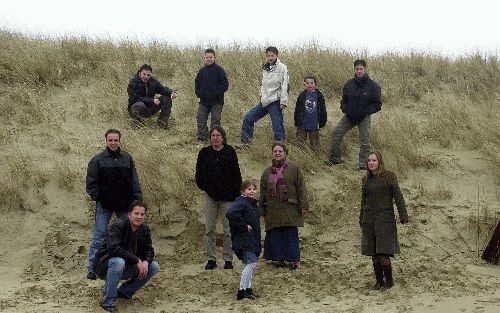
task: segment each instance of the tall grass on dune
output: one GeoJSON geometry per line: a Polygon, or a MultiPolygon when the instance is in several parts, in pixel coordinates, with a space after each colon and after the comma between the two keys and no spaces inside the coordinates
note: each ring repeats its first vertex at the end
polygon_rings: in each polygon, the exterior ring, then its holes
{"type": "MultiPolygon", "coordinates": [[[[0,166],[0,171],[15,183],[0,183],[0,195],[5,195],[2,206],[22,205],[27,195],[19,190],[41,188],[52,178],[44,173],[43,167],[58,170],[59,184],[80,197],[84,197],[83,188],[74,188],[84,180],[73,176],[85,174],[86,161],[104,145],[102,135],[106,129],[112,127],[124,130],[128,147],[133,152],[148,199],[155,206],[191,207],[195,204],[193,174],[197,148],[193,142],[197,101],[194,92],[194,77],[201,66],[204,46],[180,47],[157,41],[146,45],[131,41],[114,42],[90,40],[86,38],[65,38],[53,39],[30,37],[0,30],[0,154],[5,161],[0,166]],[[126,88],[128,80],[144,62],[152,65],[154,75],[166,85],[177,90],[180,97],[174,101],[173,114],[176,120],[172,132],[131,130],[126,110],[126,88]],[[14,162],[16,152],[26,139],[50,156],[43,165],[36,162],[19,171],[19,163],[14,162]],[[77,164],[60,160],[78,154],[77,164]],[[172,149],[183,152],[185,159],[176,159],[172,149]],[[16,175],[32,177],[20,180],[16,175]]],[[[424,148],[430,144],[445,149],[461,148],[478,150],[489,158],[498,182],[500,182],[499,158],[500,134],[500,68],[497,56],[468,55],[453,59],[441,56],[414,52],[402,55],[390,52],[367,58],[369,74],[382,86],[383,110],[374,116],[372,122],[373,145],[386,155],[390,167],[402,173],[409,169],[434,168],[440,166],[424,148]]],[[[341,116],[339,101],[343,84],[352,77],[352,61],[365,55],[334,48],[328,49],[311,43],[299,48],[281,49],[280,58],[288,66],[291,78],[290,104],[285,113],[285,121],[292,158],[301,165],[310,184],[314,185],[314,172],[336,173],[323,164],[329,151],[331,130],[341,116]],[[312,74],[318,78],[318,86],[326,95],[329,122],[323,131],[319,157],[297,142],[294,135],[293,114],[296,98],[303,88],[303,76],[312,74]]],[[[257,45],[245,47],[235,44],[217,48],[217,60],[227,71],[230,83],[223,115],[223,122],[233,143],[237,142],[244,114],[257,103],[265,47],[257,45]]],[[[272,132],[268,118],[256,124],[255,142],[250,149],[239,152],[252,168],[264,167],[269,161],[272,132]]],[[[359,144],[355,130],[344,139],[345,154],[348,161],[354,164],[359,144]]],[[[26,149],[22,154],[33,160],[38,151],[26,149]]],[[[255,178],[260,178],[260,171],[248,173],[255,178]]]]}

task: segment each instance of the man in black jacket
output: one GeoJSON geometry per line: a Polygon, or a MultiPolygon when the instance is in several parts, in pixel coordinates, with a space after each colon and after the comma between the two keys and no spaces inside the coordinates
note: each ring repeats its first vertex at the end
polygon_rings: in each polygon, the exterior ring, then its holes
{"type": "Polygon", "coordinates": [[[93,270],[93,266],[95,255],[105,238],[108,224],[114,212],[117,217],[126,217],[128,208],[131,202],[135,200],[142,200],[143,196],[133,160],[131,156],[120,148],[121,133],[115,129],[109,129],[105,135],[107,146],[105,150],[92,158],[89,163],[87,171],[86,182],[86,190],[89,195],[96,203],[94,235],[89,251],[88,262],[88,279],[97,279],[93,270]]]}
{"type": "Polygon", "coordinates": [[[160,269],[159,264],[154,260],[154,251],[149,227],[143,223],[147,210],[147,206],[141,201],[136,200],[129,206],[127,217],[119,219],[115,223],[111,225],[108,231],[107,238],[97,253],[94,265],[94,270],[98,277],[105,280],[105,294],[102,308],[108,311],[114,311],[116,308],[115,303],[117,298],[132,299],[133,295],[144,286],[160,269]],[[118,287],[120,280],[127,280],[119,288],[118,287]]]}
{"type": "Polygon", "coordinates": [[[207,125],[208,115],[211,114],[211,123],[210,127],[217,125],[221,125],[221,118],[222,108],[224,104],[224,94],[228,89],[229,85],[226,73],[222,67],[215,63],[215,50],[210,48],[205,50],[204,57],[205,64],[203,68],[200,69],[195,79],[195,94],[200,100],[196,120],[197,118],[197,136],[199,141],[208,141],[208,129],[207,125]]]}
{"type": "Polygon", "coordinates": [[[355,76],[344,85],[343,90],[343,94],[340,107],[344,115],[334,129],[330,158],[327,164],[332,165],[343,163],[341,156],[341,142],[344,135],[351,129],[356,126],[358,127],[360,140],[359,163],[359,170],[365,169],[365,162],[368,154],[371,148],[370,139],[370,128],[371,114],[375,113],[381,110],[381,91],[380,87],[374,80],[370,79],[366,71],[366,62],[363,60],[355,60],[354,67],[355,76]]]}
{"type": "Polygon", "coordinates": [[[227,144],[226,134],[222,126],[216,125],[209,130],[211,146],[204,147],[199,152],[196,165],[196,172],[195,176],[197,185],[199,189],[205,192],[206,225],[205,223],[206,232],[205,235],[208,261],[205,267],[206,270],[213,270],[216,266],[216,231],[217,215],[221,216],[224,233],[223,246],[223,258],[225,262],[224,269],[232,269],[232,255],[230,228],[229,223],[226,217],[227,210],[238,196],[242,181],[237,155],[233,147],[227,144]]]}
{"type": "Polygon", "coordinates": [[[161,128],[165,129],[167,128],[171,112],[172,102],[177,96],[176,92],[162,85],[156,78],[152,77],[152,67],[147,64],[143,64],[139,69],[138,73],[132,77],[129,82],[127,90],[129,98],[128,105],[128,111],[131,117],[135,119],[139,124],[143,124],[143,118],[151,117],[160,111],[157,123],[161,128]],[[154,98],[158,94],[163,95],[158,98],[154,98]]]}

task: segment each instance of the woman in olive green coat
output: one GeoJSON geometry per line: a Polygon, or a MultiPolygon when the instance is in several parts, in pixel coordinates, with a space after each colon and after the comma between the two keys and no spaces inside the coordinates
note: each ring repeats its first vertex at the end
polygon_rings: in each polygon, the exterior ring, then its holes
{"type": "Polygon", "coordinates": [[[308,212],[309,206],[307,195],[307,191],[302,173],[299,167],[294,163],[287,159],[288,151],[286,145],[280,142],[275,142],[272,147],[272,153],[273,157],[272,164],[265,169],[262,175],[260,183],[260,203],[259,203],[261,215],[265,217],[265,227],[266,235],[264,243],[264,259],[275,261],[278,266],[282,267],[286,266],[286,262],[291,262],[292,269],[296,269],[300,267],[300,255],[298,231],[298,227],[304,226],[304,215],[308,212]]]}
{"type": "Polygon", "coordinates": [[[408,217],[403,196],[400,190],[397,179],[395,174],[385,169],[380,152],[374,151],[369,154],[366,163],[367,174],[362,181],[362,196],[359,221],[362,232],[362,238],[361,251],[363,255],[371,256],[376,279],[375,289],[388,289],[393,286],[392,269],[390,258],[395,254],[399,254],[400,250],[398,241],[395,215],[393,205],[393,199],[396,205],[401,223],[404,224],[408,222],[408,217]]]}

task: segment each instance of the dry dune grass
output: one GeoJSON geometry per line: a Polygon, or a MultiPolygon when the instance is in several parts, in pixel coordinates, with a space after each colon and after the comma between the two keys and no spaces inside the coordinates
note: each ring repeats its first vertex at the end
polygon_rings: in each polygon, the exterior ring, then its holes
{"type": "MultiPolygon", "coordinates": [[[[409,207],[411,223],[400,229],[403,254],[396,262],[396,290],[383,296],[367,290],[372,280],[368,259],[359,255],[359,229],[357,225],[361,172],[354,170],[359,146],[356,128],[344,138],[343,149],[347,163],[330,169],[322,163],[328,157],[332,127],[340,117],[339,102],[342,85],[352,74],[352,61],[367,54],[318,47],[313,43],[283,51],[280,56],[291,72],[290,106],[284,115],[291,157],[304,170],[312,206],[306,225],[301,231],[304,269],[299,272],[277,271],[264,264],[257,266],[255,285],[265,296],[254,305],[234,304],[233,295],[239,276],[239,271],[207,273],[201,270],[203,261],[203,199],[194,182],[194,166],[200,145],[196,143],[194,76],[201,64],[204,46],[181,48],[157,41],[145,47],[136,42],[93,41],[85,38],[30,38],[0,30],[0,176],[0,213],[21,216],[0,233],[7,240],[6,251],[20,250],[29,257],[0,256],[7,266],[22,267],[20,276],[6,281],[7,292],[0,294],[0,309],[9,312],[34,311],[32,302],[48,311],[60,311],[62,307],[70,307],[76,312],[97,309],[101,285],[84,282],[83,276],[93,220],[93,208],[84,191],[84,180],[88,160],[104,146],[103,134],[110,127],[123,131],[123,145],[134,157],[146,198],[151,207],[149,222],[154,230],[158,257],[164,269],[157,280],[127,308],[130,312],[144,307],[150,311],[203,312],[207,310],[265,312],[276,310],[309,311],[371,312],[369,303],[386,312],[412,312],[419,302],[428,309],[434,300],[478,296],[500,288],[499,276],[491,275],[476,256],[500,214],[500,69],[497,56],[472,55],[454,59],[424,53],[386,54],[368,57],[369,74],[382,86],[384,103],[382,111],[372,118],[372,145],[383,152],[388,167],[397,172],[409,207]],[[139,130],[132,130],[126,111],[126,83],[142,63],[151,63],[156,76],[168,86],[178,90],[179,98],[174,101],[172,128],[166,131],[158,129],[152,120],[139,130]],[[326,128],[321,131],[321,147],[318,155],[296,141],[292,115],[296,98],[302,89],[302,76],[314,74],[326,97],[329,120],[326,128]],[[20,249],[11,233],[19,224],[24,225],[19,231],[20,249]],[[432,302],[410,296],[428,292],[432,302]],[[299,299],[277,302],[272,299],[299,299]]],[[[242,117],[257,102],[263,46],[216,47],[218,61],[227,70],[231,85],[223,115],[230,145],[238,144],[242,117]]],[[[243,177],[258,179],[269,161],[272,132],[269,118],[256,123],[255,141],[248,149],[238,150],[243,177]]]]}

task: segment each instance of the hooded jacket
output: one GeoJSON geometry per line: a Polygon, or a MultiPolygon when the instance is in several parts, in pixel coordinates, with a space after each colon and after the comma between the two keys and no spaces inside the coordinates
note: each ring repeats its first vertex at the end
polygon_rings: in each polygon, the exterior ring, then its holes
{"type": "Polygon", "coordinates": [[[244,251],[250,251],[256,253],[257,257],[261,252],[261,234],[259,212],[256,200],[243,196],[239,196],[228,210],[225,216],[228,218],[231,232],[232,248],[238,259],[242,259],[244,251]],[[247,224],[251,226],[252,230],[248,230],[247,224]]]}
{"type": "Polygon", "coordinates": [[[381,110],[381,91],[380,86],[366,75],[366,79],[362,82],[358,81],[354,78],[350,80],[344,85],[340,108],[344,114],[346,114],[349,119],[352,123],[357,124],[362,121],[365,117],[381,110]]]}
{"type": "Polygon", "coordinates": [[[277,59],[275,64],[268,69],[263,68],[263,74],[261,88],[260,92],[261,96],[260,101],[263,107],[265,107],[274,102],[279,101],[288,104],[288,89],[289,79],[287,66],[285,64],[281,63],[279,59],[277,59]]]}
{"type": "MultiPolygon", "coordinates": [[[[303,114],[304,116],[306,96],[307,90],[305,90],[298,96],[297,100],[294,115],[294,124],[296,127],[300,127],[302,122],[303,114]]],[[[327,114],[325,102],[325,98],[318,88],[314,90],[317,92],[317,100],[318,118],[319,128],[325,127],[327,120],[327,114]]]]}

